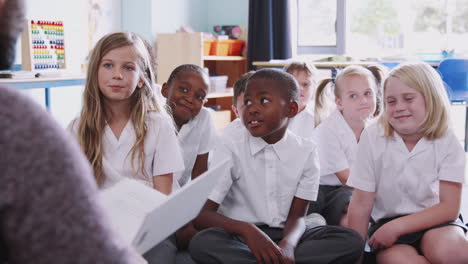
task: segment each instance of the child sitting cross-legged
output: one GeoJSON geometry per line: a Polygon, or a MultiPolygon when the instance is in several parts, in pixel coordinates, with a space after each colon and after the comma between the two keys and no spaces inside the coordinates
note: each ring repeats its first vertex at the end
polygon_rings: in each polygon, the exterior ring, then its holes
{"type": "Polygon", "coordinates": [[[309,201],[316,199],[319,181],[319,163],[315,144],[288,131],[288,121],[298,113],[298,84],[291,75],[275,69],[261,69],[249,77],[244,95],[243,109],[240,117],[246,129],[238,133],[234,139],[224,140],[215,150],[213,165],[226,159],[230,160],[226,173],[221,175],[217,186],[213,190],[199,215],[192,223],[201,231],[194,236],[189,245],[190,254],[197,263],[352,263],[357,260],[363,250],[363,242],[357,233],[347,228],[336,226],[306,226],[303,218],[307,211],[309,201]]]}

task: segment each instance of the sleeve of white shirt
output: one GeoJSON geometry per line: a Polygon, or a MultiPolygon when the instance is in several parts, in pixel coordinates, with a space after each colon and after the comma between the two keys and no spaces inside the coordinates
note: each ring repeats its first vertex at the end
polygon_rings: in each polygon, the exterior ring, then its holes
{"type": "Polygon", "coordinates": [[[202,119],[203,117],[201,124],[203,131],[203,133],[201,139],[200,146],[198,151],[198,155],[207,153],[211,151],[214,147],[216,143],[216,132],[212,118],[210,113],[206,109],[202,108],[200,114],[203,114],[202,119]]]}
{"type": "Polygon", "coordinates": [[[320,175],[327,175],[336,173],[344,170],[349,168],[348,160],[344,151],[335,132],[323,127],[318,129],[317,135],[318,151],[320,163],[320,175]]]}
{"type": "Polygon", "coordinates": [[[153,165],[153,176],[160,175],[182,171],[184,170],[184,163],[182,154],[175,131],[175,129],[168,116],[156,119],[158,123],[154,125],[159,128],[157,132],[156,147],[156,152],[154,156],[153,165]]]}
{"type": "Polygon", "coordinates": [[[320,178],[320,168],[318,153],[316,146],[313,151],[311,151],[307,160],[305,164],[304,170],[300,179],[298,185],[295,196],[302,199],[312,201],[316,201],[318,193],[319,184],[320,178]]]}
{"type": "Polygon", "coordinates": [[[442,159],[441,166],[438,173],[439,175],[439,179],[442,180],[463,183],[465,182],[465,153],[462,147],[455,136],[452,131],[449,131],[448,138],[444,143],[448,143],[443,146],[445,154],[442,159]]]}
{"type": "MultiPolygon", "coordinates": [[[[233,183],[232,171],[233,169],[233,162],[228,162],[226,166],[229,166],[229,168],[222,170],[222,174],[219,177],[218,181],[216,185],[208,197],[209,199],[218,204],[221,204],[224,199],[230,190],[233,183]]],[[[232,161],[232,153],[224,144],[220,142],[216,147],[213,152],[214,153],[213,157],[212,164],[215,165],[227,159],[232,161]]]]}
{"type": "Polygon", "coordinates": [[[371,141],[370,136],[367,129],[362,133],[358,147],[356,159],[353,164],[352,168],[350,170],[350,175],[347,181],[347,185],[364,191],[371,192],[375,192],[376,188],[376,179],[375,175],[374,162],[371,149],[371,141]]]}

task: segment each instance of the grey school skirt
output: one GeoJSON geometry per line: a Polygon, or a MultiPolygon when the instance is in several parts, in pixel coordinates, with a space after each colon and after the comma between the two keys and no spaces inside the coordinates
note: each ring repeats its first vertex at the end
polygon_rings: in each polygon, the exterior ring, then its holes
{"type": "MultiPolygon", "coordinates": [[[[421,253],[420,247],[420,243],[423,236],[425,232],[429,231],[429,230],[452,225],[457,226],[463,229],[465,234],[468,230],[467,226],[463,223],[463,219],[460,214],[457,220],[438,225],[427,229],[412,233],[403,235],[399,237],[395,244],[405,244],[410,245],[414,247],[421,253]]],[[[370,238],[380,227],[389,222],[393,220],[402,216],[387,218],[379,220],[377,223],[371,221],[371,226],[368,232],[370,238]]]]}

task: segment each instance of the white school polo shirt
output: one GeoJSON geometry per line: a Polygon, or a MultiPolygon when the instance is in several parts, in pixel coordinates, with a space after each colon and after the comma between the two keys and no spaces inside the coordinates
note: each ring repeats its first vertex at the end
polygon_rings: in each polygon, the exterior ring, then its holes
{"type": "Polygon", "coordinates": [[[221,175],[218,184],[209,196],[210,200],[220,204],[219,212],[230,218],[256,224],[266,224],[272,227],[284,227],[285,222],[294,196],[303,199],[312,201],[316,200],[319,181],[319,163],[315,143],[295,135],[288,130],[284,137],[276,143],[271,145],[265,142],[262,138],[252,136],[245,128],[235,140],[226,140],[215,148],[213,164],[229,158],[232,162],[228,173],[221,175]]]}
{"type": "Polygon", "coordinates": [[[335,173],[350,168],[355,158],[358,143],[354,133],[345,120],[340,111],[337,108],[332,114],[317,127],[314,132],[314,138],[317,143],[320,163],[320,185],[326,185],[337,186],[342,184],[335,173]]]}
{"type": "MultiPolygon", "coordinates": [[[[175,173],[184,169],[184,164],[180,148],[177,139],[174,126],[170,117],[159,113],[153,112],[148,114],[147,125],[148,129],[144,145],[145,156],[144,163],[144,170],[149,177],[145,177],[141,172],[135,173],[138,168],[138,156],[133,162],[135,170],[132,169],[131,154],[131,149],[136,139],[133,123],[129,120],[122,132],[119,139],[116,138],[110,127],[106,125],[104,129],[102,144],[103,150],[103,172],[107,176],[102,188],[108,187],[125,177],[140,180],[149,186],[154,187],[152,177],[169,173],[175,173]]],[[[79,120],[75,119],[69,126],[69,130],[76,136],[78,130],[79,120]]]]}
{"type": "Polygon", "coordinates": [[[381,125],[375,124],[366,129],[362,134],[357,153],[357,158],[352,168],[347,184],[358,189],[376,193],[372,216],[375,221],[385,218],[415,213],[433,206],[440,202],[439,197],[439,180],[464,183],[465,154],[453,131],[449,130],[443,137],[432,141],[422,138],[416,145],[410,153],[401,138],[396,132],[394,137],[387,137],[383,135],[383,129],[381,125]]]}
{"type": "Polygon", "coordinates": [[[191,180],[192,171],[197,157],[197,155],[208,153],[214,148],[216,140],[216,133],[210,112],[206,108],[202,107],[198,115],[182,126],[178,134],[178,140],[182,149],[185,168],[185,170],[176,174],[175,177],[178,181],[179,185],[182,186],[191,180]]]}
{"type": "Polygon", "coordinates": [[[309,105],[313,105],[309,103],[304,110],[299,113],[293,118],[291,119],[287,128],[297,135],[304,138],[312,139],[313,137],[313,133],[315,126],[315,122],[313,108],[309,105]]]}

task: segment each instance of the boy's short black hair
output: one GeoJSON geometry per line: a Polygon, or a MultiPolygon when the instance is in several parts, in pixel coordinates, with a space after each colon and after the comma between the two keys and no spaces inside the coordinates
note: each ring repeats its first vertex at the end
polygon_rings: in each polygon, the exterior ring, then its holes
{"type": "Polygon", "coordinates": [[[246,88],[247,82],[250,76],[252,76],[255,71],[250,71],[246,73],[245,73],[239,77],[239,78],[235,83],[233,89],[233,105],[237,107],[236,105],[237,101],[237,98],[243,93],[244,93],[246,88]]]}
{"type": "Polygon", "coordinates": [[[180,74],[184,72],[199,72],[202,76],[205,75],[208,79],[208,74],[199,66],[192,64],[184,64],[175,68],[171,73],[167,81],[167,84],[170,85],[179,75],[180,74]]]}
{"type": "Polygon", "coordinates": [[[255,72],[255,73],[250,76],[245,87],[247,87],[249,81],[255,79],[267,79],[272,80],[278,83],[278,88],[284,89],[285,95],[287,95],[287,100],[290,102],[295,101],[297,102],[299,98],[299,87],[297,82],[295,78],[290,74],[278,69],[269,68],[265,68],[255,72]]]}

